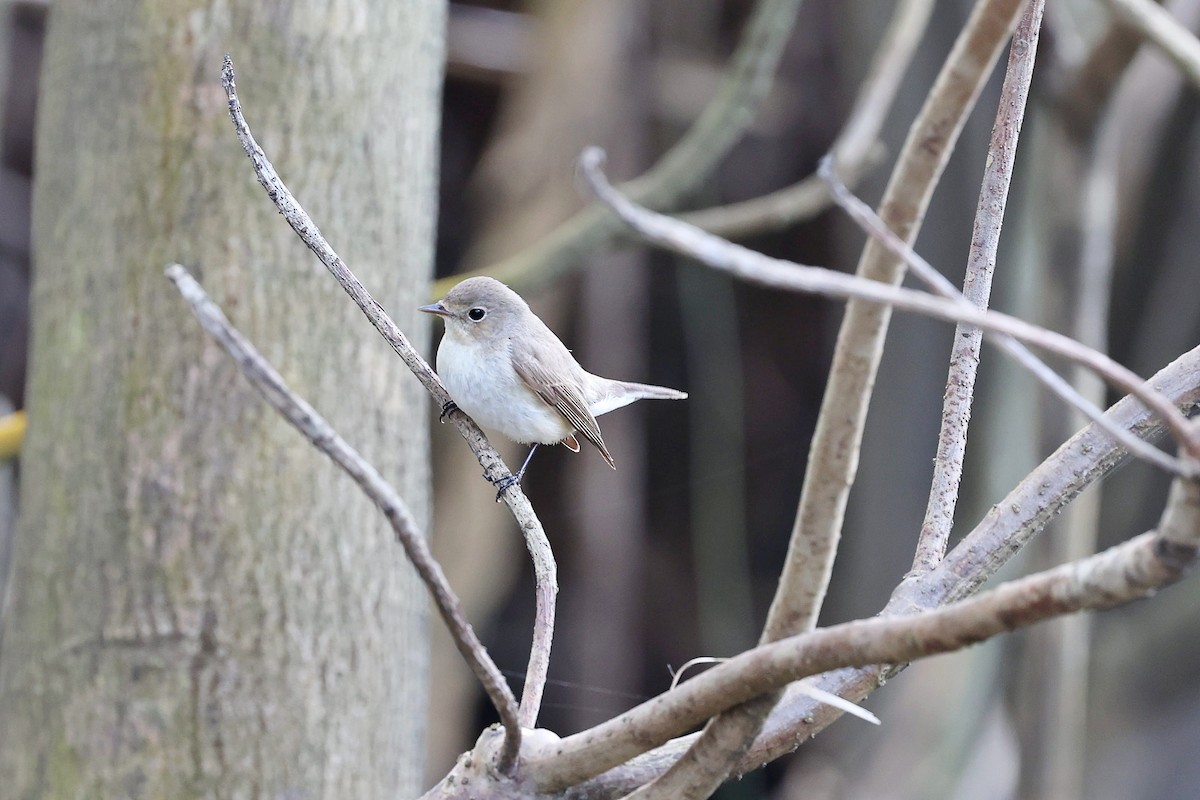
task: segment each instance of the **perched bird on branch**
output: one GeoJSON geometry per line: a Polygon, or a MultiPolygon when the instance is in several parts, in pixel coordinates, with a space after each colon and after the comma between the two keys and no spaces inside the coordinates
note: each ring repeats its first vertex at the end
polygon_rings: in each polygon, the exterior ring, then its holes
{"type": "Polygon", "coordinates": [[[641,399],[685,399],[688,394],[671,388],[609,379],[586,372],[553,332],[533,312],[518,294],[496,279],[475,276],[456,285],[439,303],[423,306],[419,310],[442,317],[447,328],[436,355],[436,368],[453,401],[443,409],[443,416],[458,407],[482,427],[493,430],[517,442],[533,445],[520,470],[497,484],[500,492],[520,481],[538,445],[561,443],[577,453],[580,449],[576,434],[597,448],[611,468],[616,466],[604,443],[596,417],[641,399]]]}

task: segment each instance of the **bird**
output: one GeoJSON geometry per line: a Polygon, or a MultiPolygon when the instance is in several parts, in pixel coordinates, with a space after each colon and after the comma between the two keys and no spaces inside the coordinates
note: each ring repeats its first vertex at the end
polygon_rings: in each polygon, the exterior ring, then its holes
{"type": "Polygon", "coordinates": [[[442,417],[458,408],[483,428],[493,430],[518,443],[533,445],[518,472],[496,482],[498,499],[511,486],[520,483],[534,453],[540,445],[562,444],[574,452],[581,451],[577,435],[597,449],[611,469],[617,467],[603,440],[597,417],[641,399],[687,399],[687,392],[661,386],[608,379],[586,371],[549,327],[532,311],[522,297],[499,280],[478,275],[459,282],[438,303],[422,306],[418,310],[443,318],[445,331],[436,355],[436,370],[452,399],[442,410],[442,417]]]}

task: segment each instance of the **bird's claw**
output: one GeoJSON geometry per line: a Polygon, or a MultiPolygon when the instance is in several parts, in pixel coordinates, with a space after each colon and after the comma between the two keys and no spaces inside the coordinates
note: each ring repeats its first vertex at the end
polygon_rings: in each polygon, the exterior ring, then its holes
{"type": "Polygon", "coordinates": [[[450,414],[460,410],[456,403],[452,400],[450,400],[442,405],[440,414],[439,415],[439,423],[444,423],[444,419],[450,414]]]}
{"type": "Polygon", "coordinates": [[[521,473],[510,474],[502,478],[493,481],[489,478],[493,485],[497,487],[496,500],[497,503],[501,502],[504,492],[515,485],[519,485],[522,477],[521,473]]]}

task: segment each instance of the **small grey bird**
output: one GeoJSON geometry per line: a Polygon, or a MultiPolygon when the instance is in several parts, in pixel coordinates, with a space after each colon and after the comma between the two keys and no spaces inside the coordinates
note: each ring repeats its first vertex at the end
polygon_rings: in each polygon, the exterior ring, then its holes
{"type": "Polygon", "coordinates": [[[489,277],[473,277],[459,283],[440,302],[418,309],[442,317],[447,328],[437,353],[436,368],[453,401],[443,409],[443,415],[456,406],[483,427],[497,431],[514,441],[534,445],[518,473],[497,486],[501,492],[520,481],[538,445],[561,443],[577,453],[580,449],[576,433],[595,446],[612,469],[616,466],[604,443],[596,417],[641,399],[686,399],[686,393],[665,387],[606,379],[585,371],[554,333],[532,311],[524,300],[506,285],[489,277]]]}

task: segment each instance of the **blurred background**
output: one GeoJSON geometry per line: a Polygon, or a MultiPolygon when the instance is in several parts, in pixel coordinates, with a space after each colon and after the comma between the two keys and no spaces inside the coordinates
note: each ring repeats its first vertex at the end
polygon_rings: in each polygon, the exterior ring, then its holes
{"type": "MultiPolygon", "coordinates": [[[[842,305],[750,287],[665,254],[620,242],[580,256],[563,278],[518,288],[591,372],[688,390],[686,403],[641,403],[601,420],[617,472],[592,452],[545,448],[533,461],[524,483],[559,557],[559,620],[542,725],[563,736],[584,729],[668,688],[672,670],[694,656],[729,656],[756,642],[785,552],[842,305]]],[[[847,718],[791,756],[724,789],[722,797],[1095,797],[1188,798],[1200,795],[1200,766],[1189,756],[1200,736],[1200,587],[1192,580],[1138,606],[1014,636],[914,666],[868,701],[885,722],[880,729],[847,718]]],[[[1099,345],[1143,376],[1200,343],[1200,279],[1197,274],[1200,131],[1196,87],[1092,0],[1053,2],[1046,16],[992,305],[1099,345]]],[[[437,277],[481,269],[525,251],[586,204],[573,164],[586,145],[603,145],[614,181],[642,174],[681,137],[715,94],[755,3],[745,0],[450,2],[441,158],[437,277]]],[[[823,625],[876,613],[909,567],[926,503],[952,328],[904,315],[894,318],[823,625]]],[[[685,207],[695,210],[753,198],[804,180],[837,139],[895,14],[917,4],[813,0],[803,3],[769,93],[749,130],[685,207]]],[[[517,689],[524,673],[533,613],[532,575],[518,532],[452,427],[434,426],[435,549],[478,631],[517,689]]],[[[28,217],[39,46],[48,3],[7,2],[0,45],[0,395],[16,408],[22,404],[29,273],[28,217]]],[[[962,534],[1077,427],[1077,421],[986,347],[957,522],[962,534]]],[[[1163,478],[1132,464],[1093,489],[1011,567],[1014,575],[1122,540],[1153,526],[1165,498],[1163,478]]],[[[954,280],[961,280],[1001,76],[1000,69],[969,122],[932,203],[917,249],[954,280]]],[[[937,0],[900,84],[857,192],[877,202],[905,135],[973,3],[937,0]]],[[[493,718],[465,666],[435,623],[428,780],[439,778],[493,718]]],[[[827,210],[737,239],[753,249],[799,262],[852,271],[865,238],[841,214],[827,210]]],[[[1190,27],[1200,24],[1200,1],[1166,4],[1190,27]]],[[[512,466],[525,452],[496,441],[512,466]]],[[[0,541],[0,595],[7,566],[0,541]]]]}

